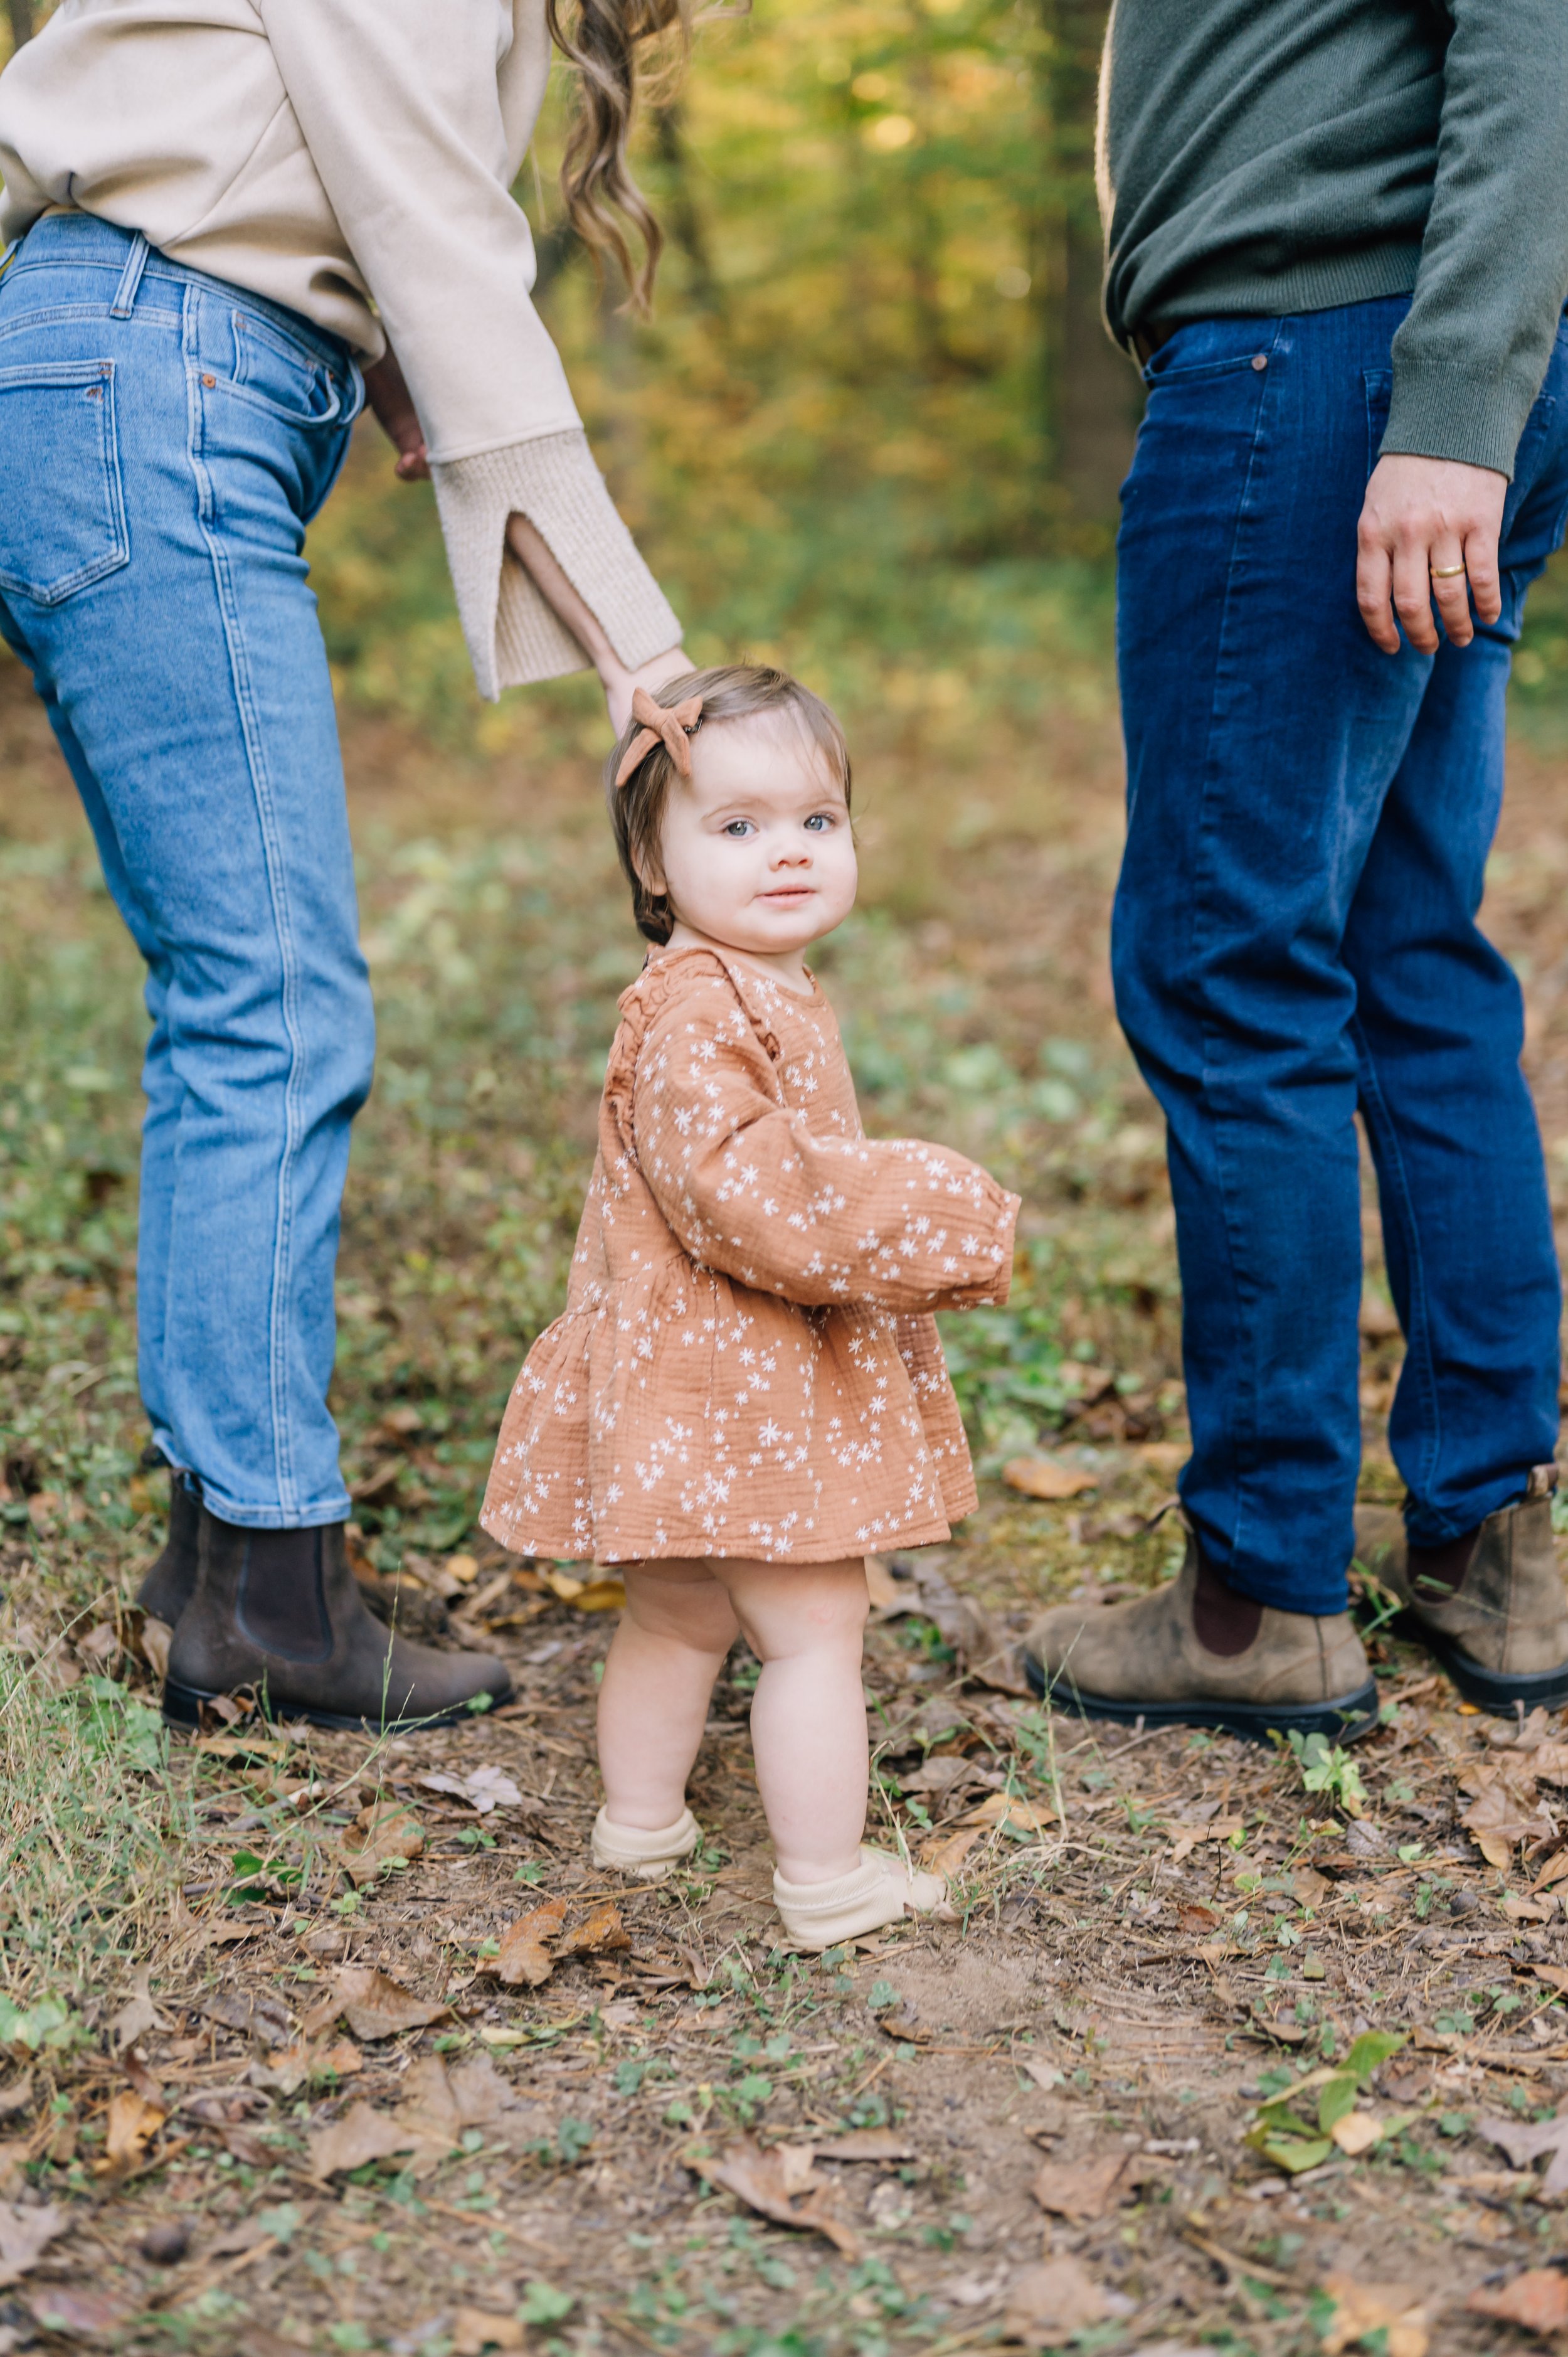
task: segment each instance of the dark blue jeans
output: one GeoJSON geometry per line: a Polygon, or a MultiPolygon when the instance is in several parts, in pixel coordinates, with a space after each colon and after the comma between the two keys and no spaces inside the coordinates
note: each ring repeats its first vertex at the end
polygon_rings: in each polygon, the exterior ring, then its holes
{"type": "Polygon", "coordinates": [[[1378,1176],[1390,1282],[1409,1349],[1391,1416],[1391,1447],[1409,1490],[1411,1537],[1424,1545],[1464,1533],[1523,1491],[1530,1466],[1552,1458],[1557,1436],[1560,1289],[1539,1130],[1520,1064],[1524,1022],[1516,978],[1475,923],[1502,796],[1506,686],[1527,587],[1562,538],[1568,508],[1568,332],[1563,332],[1520,443],[1501,537],[1503,615],[1466,649],[1383,655],[1367,636],[1355,602],[1356,525],[1389,406],[1391,339],[1406,306],[1390,299],[1294,317],[1220,319],[1183,328],[1155,357],[1120,536],[1119,660],[1129,768],[1129,832],[1112,936],[1118,1012],[1144,1075],[1165,1111],[1184,1300],[1184,1342],[1193,1447],[1182,1495],[1207,1552],[1230,1584],[1264,1602],[1314,1614],[1343,1609],[1359,1457],[1358,1311],[1363,1274],[1356,1114],[1362,1113],[1378,1176]]]}

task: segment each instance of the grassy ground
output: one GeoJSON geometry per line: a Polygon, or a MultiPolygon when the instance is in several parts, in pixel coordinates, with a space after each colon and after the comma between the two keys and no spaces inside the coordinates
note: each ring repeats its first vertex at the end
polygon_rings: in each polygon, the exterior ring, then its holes
{"type": "MultiPolygon", "coordinates": [[[[1552,1753],[1503,1749],[1419,1655],[1373,1635],[1385,1722],[1348,1768],[1182,1734],[1131,1738],[1037,1711],[940,1580],[1015,1629],[1044,1597],[1130,1593],[1168,1572],[1179,1542],[1157,1511],[1184,1453],[1176,1280],[1160,1130],[1113,1028],[1103,952],[1121,818],[1114,716],[1101,657],[1064,608],[1038,709],[986,720],[939,667],[910,665],[856,731],[866,903],[820,962],[848,1034],[872,1127],[942,1136],[986,1159],[1028,1198],[1016,1306],[949,1333],[983,1474],[982,1512],[874,1627],[866,1680],[885,1820],[950,1862],[956,1918],[813,1962],[774,1946],[740,1657],[718,1695],[694,1796],[708,1840],[691,1874],[656,1890],[605,1886],[585,1867],[595,1673],[612,1620],[554,1572],[500,1557],[472,1523],[500,1405],[530,1337],[559,1305],[616,995],[638,962],[592,780],[592,707],[574,690],[511,706],[454,750],[356,707],[347,744],[382,1030],[377,1091],[358,1135],[345,1232],[338,1392],[367,1577],[400,1584],[404,1610],[504,1650],[519,1699],[472,1727],[377,1745],[297,1730],[166,1738],[130,1594],[160,1534],[161,1486],[142,1473],[132,1344],[137,975],[39,718],[14,666],[0,667],[0,1226],[1,1720],[8,1821],[0,1834],[0,2349],[75,2343],[164,2352],[585,2350],[950,2352],[1018,2336],[1098,2351],[1481,2352],[1525,2337],[1464,2305],[1562,2250],[1561,2212],[1480,2124],[1548,2120],[1568,2090],[1552,1753]],[[1378,2126],[1319,2137],[1315,2086],[1298,2134],[1260,2110],[1300,2075],[1338,2068],[1329,2096],[1378,2126]],[[1059,1505],[1026,1501],[998,1479],[1009,1455],[1038,1447],[1093,1484],[1059,1505]],[[1487,1779],[1514,1809],[1487,1859],[1459,1819],[1487,1779]],[[453,1785],[483,1765],[510,1781],[488,1813],[453,1785]],[[820,2149],[803,2191],[804,2161],[758,2160],[746,2143],[820,2149]],[[556,1900],[542,1943],[510,1928],[556,1900]]],[[[1527,982],[1530,1048],[1555,1180],[1568,1203],[1568,927],[1561,759],[1544,740],[1519,747],[1490,916],[1527,982]]],[[[1367,1494],[1397,1494],[1380,1426],[1398,1359],[1368,1211],[1367,1494]]]]}

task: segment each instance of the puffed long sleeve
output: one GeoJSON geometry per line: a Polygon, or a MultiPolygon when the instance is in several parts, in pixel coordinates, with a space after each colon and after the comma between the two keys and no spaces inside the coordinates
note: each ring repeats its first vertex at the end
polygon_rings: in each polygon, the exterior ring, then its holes
{"type": "Polygon", "coordinates": [[[670,1228],[698,1264],[800,1306],[862,1305],[905,1312],[1001,1302],[1008,1294],[1018,1200],[965,1157],[919,1141],[822,1135],[785,1102],[774,1060],[726,976],[716,973],[652,1016],[637,1068],[632,1113],[639,1168],[670,1228]]]}
{"type": "Polygon", "coordinates": [[[531,520],[630,669],[680,643],[681,627],[618,513],[588,447],[559,355],[531,299],[536,267],[531,230],[510,186],[548,77],[550,43],[542,7],[499,13],[483,0],[452,0],[434,13],[428,0],[255,0],[278,70],[328,199],[403,368],[426,440],[460,616],[481,693],[583,669],[587,658],[505,546],[507,517],[516,511],[531,520]]]}

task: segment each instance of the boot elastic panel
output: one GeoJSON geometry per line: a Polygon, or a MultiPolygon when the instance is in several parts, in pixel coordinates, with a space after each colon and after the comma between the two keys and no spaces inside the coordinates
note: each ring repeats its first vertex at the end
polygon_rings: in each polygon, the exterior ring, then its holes
{"type": "MultiPolygon", "coordinates": [[[[173,1629],[194,1594],[198,1577],[201,1511],[201,1487],[194,1475],[170,1467],[169,1519],[165,1546],[145,1575],[135,1594],[136,1606],[147,1616],[173,1629]]],[[[166,1461],[158,1451],[156,1461],[162,1466],[166,1461]]]]}
{"type": "Polygon", "coordinates": [[[252,1530],[245,1534],[234,1616],[242,1633],[278,1661],[314,1666],[328,1659],[334,1641],[325,1593],[323,1531],[319,1528],[252,1530]]]}

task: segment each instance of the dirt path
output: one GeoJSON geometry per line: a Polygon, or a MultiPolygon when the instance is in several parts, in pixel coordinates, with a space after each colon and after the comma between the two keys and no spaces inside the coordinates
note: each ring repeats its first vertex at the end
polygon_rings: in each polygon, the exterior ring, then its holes
{"type": "MultiPolygon", "coordinates": [[[[1020,1693],[1007,1643],[1043,1596],[1130,1593],[1169,1567],[1176,1537],[1156,1516],[1184,1451],[1175,1277],[1159,1130],[1115,1036],[1102,970],[1120,792],[1110,714],[1088,694],[1036,745],[966,745],[923,723],[861,755],[869,911],[823,962],[878,1126],[948,1135],[1027,1187],[1026,1253],[1016,1312],[953,1332],[953,1358],[983,1453],[983,1509],[950,1547],[891,1572],[866,1670],[885,1828],[946,1859],[955,1918],[813,1961],[778,1949],[746,1734],[749,1663],[720,1686],[693,1798],[707,1838],[692,1873],[652,1889],[591,1876],[592,1708],[611,1598],[496,1553],[471,1525],[496,1411],[527,1336],[557,1302],[615,993],[636,965],[585,766],[531,773],[514,754],[463,771],[369,730],[349,744],[383,1038],[378,1092],[357,1147],[345,1244],[340,1394],[365,1576],[426,1625],[486,1635],[514,1665],[517,1700],[480,1723],[388,1743],[219,1726],[161,1752],[130,1594],[160,1502],[141,1472],[130,1344],[135,980],[32,708],[0,670],[0,751],[12,790],[0,844],[7,1277],[0,1306],[6,1763],[12,1789],[0,2035],[0,2349],[71,2344],[176,2352],[580,2350],[951,2352],[1019,2336],[1094,2351],[1462,2352],[1531,2345],[1523,2329],[1466,2309],[1533,2268],[1562,2304],[1562,2214],[1523,2139],[1568,2095],[1568,1968],[1554,1872],[1568,1755],[1561,1725],[1493,1729],[1385,1631],[1373,1636],[1385,1720],[1347,1769],[1212,1738],[1089,1728],[1020,1693]],[[994,1468],[1026,1445],[1091,1485],[1057,1505],[1020,1498],[994,1468]],[[1492,1864],[1461,1820],[1490,1788],[1492,1864]]],[[[1530,1059],[1556,1177],[1568,1183],[1568,846],[1557,770],[1521,756],[1497,867],[1493,920],[1530,994],[1530,1059]]],[[[1397,1493],[1380,1424],[1397,1364],[1369,1211],[1368,1494],[1397,1493]]]]}

